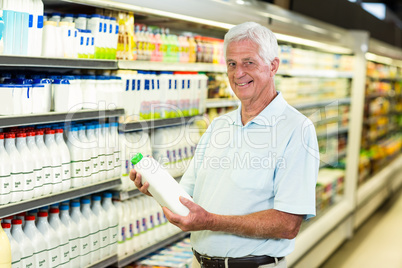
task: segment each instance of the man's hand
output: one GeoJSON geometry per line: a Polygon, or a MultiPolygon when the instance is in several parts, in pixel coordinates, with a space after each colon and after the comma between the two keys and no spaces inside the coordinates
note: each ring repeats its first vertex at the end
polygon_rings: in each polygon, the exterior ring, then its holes
{"type": "Polygon", "coordinates": [[[149,184],[148,182],[145,182],[144,185],[142,183],[141,174],[139,173],[134,169],[132,169],[129,176],[132,181],[133,181],[135,185],[139,190],[141,192],[149,196],[152,196],[149,192],[148,190],[149,184]]]}
{"type": "Polygon", "coordinates": [[[170,222],[178,227],[183,231],[187,232],[189,231],[193,231],[208,230],[208,228],[211,224],[213,220],[213,214],[208,212],[200,206],[189,200],[183,197],[180,197],[180,202],[187,207],[190,211],[188,215],[184,217],[177,214],[175,214],[166,207],[163,207],[163,211],[166,217],[170,222]]]}

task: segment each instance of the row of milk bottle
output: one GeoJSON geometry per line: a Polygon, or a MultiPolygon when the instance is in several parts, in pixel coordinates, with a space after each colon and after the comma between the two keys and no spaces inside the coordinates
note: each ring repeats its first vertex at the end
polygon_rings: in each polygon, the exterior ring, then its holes
{"type": "MultiPolygon", "coordinates": [[[[197,115],[205,112],[208,86],[208,76],[194,72],[173,72],[163,71],[159,72],[135,71],[119,70],[116,75],[122,77],[122,84],[119,90],[117,106],[125,109],[126,114],[135,120],[142,119],[172,118],[177,117],[197,115]]],[[[111,95],[104,100],[112,99],[111,95]]],[[[109,92],[115,94],[118,92],[109,92]]]]}
{"type": "Polygon", "coordinates": [[[13,128],[8,132],[0,133],[0,205],[17,202],[42,196],[92,184],[111,178],[120,176],[120,155],[117,129],[119,123],[104,124],[92,123],[85,126],[81,124],[75,124],[66,132],[66,142],[63,135],[63,126],[55,125],[19,128],[13,128]]]}
{"type": "Polygon", "coordinates": [[[143,195],[124,201],[114,200],[114,204],[117,209],[119,221],[118,234],[118,253],[119,257],[132,254],[161,241],[172,235],[181,231],[179,228],[168,222],[160,205],[151,197],[143,195]]]}
{"type": "Polygon", "coordinates": [[[12,258],[12,267],[21,267],[25,268],[34,267],[83,267],[96,262],[100,259],[117,253],[118,212],[112,201],[112,193],[104,193],[102,198],[97,195],[92,196],[92,200],[88,197],[59,204],[55,204],[50,206],[20,214],[3,219],[2,226],[7,234],[11,244],[12,258]]]}

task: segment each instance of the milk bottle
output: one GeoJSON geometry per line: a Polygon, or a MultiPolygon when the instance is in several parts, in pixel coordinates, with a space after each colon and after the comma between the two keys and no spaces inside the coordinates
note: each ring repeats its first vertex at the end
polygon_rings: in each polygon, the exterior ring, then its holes
{"type": "Polygon", "coordinates": [[[105,150],[106,154],[106,178],[108,179],[113,178],[114,174],[114,149],[112,146],[112,142],[110,142],[110,137],[109,124],[106,124],[108,123],[100,125],[102,126],[101,131],[106,142],[106,146],[105,150]]]}
{"type": "Polygon", "coordinates": [[[114,123],[110,123],[110,130],[111,144],[113,145],[114,153],[114,162],[113,160],[114,166],[114,173],[113,177],[119,177],[120,175],[121,166],[120,157],[119,137],[118,130],[118,123],[116,122],[112,122],[114,123]]]}
{"type": "Polygon", "coordinates": [[[34,249],[32,244],[28,237],[26,236],[22,230],[22,221],[19,219],[13,219],[12,222],[13,227],[11,231],[11,234],[18,244],[18,247],[21,253],[21,267],[24,268],[29,268],[33,267],[35,261],[34,256],[34,249]]]}
{"type": "Polygon", "coordinates": [[[98,141],[99,157],[99,180],[102,181],[106,179],[106,142],[101,130],[102,126],[99,124],[95,124],[95,135],[98,141]]]}
{"type": "Polygon", "coordinates": [[[13,181],[11,175],[11,167],[10,158],[4,147],[4,134],[0,132],[0,188],[0,205],[2,205],[10,203],[11,199],[11,190],[13,186],[13,181]]]}
{"type": "Polygon", "coordinates": [[[177,182],[155,159],[148,157],[144,157],[139,153],[132,159],[132,163],[135,165],[135,169],[142,175],[142,183],[149,182],[149,191],[158,202],[160,205],[165,206],[170,209],[173,213],[185,216],[189,213],[189,209],[180,202],[179,197],[182,196],[188,199],[193,200],[190,196],[177,182]]]}
{"type": "Polygon", "coordinates": [[[62,191],[65,191],[71,188],[71,159],[69,150],[64,140],[63,135],[63,129],[56,129],[55,132],[55,141],[58,147],[59,152],[60,154],[62,165],[62,170],[61,174],[62,182],[62,191]]]}
{"type": "Polygon", "coordinates": [[[130,228],[130,219],[129,215],[131,214],[131,210],[129,206],[128,207],[128,202],[121,202],[121,203],[123,210],[123,217],[122,221],[124,225],[125,233],[125,237],[124,248],[125,254],[131,254],[132,250],[131,246],[132,246],[131,242],[132,236],[132,232],[130,228]]]}
{"type": "Polygon", "coordinates": [[[20,264],[21,257],[20,248],[19,250],[18,244],[12,236],[10,231],[11,229],[11,223],[1,223],[3,230],[0,227],[0,240],[1,248],[5,248],[4,252],[3,249],[0,254],[0,267],[20,267],[21,263],[20,264]],[[3,231],[8,239],[7,241],[2,233],[3,231]],[[4,265],[6,266],[1,266],[4,265]]]}
{"type": "Polygon", "coordinates": [[[12,181],[11,194],[11,202],[17,202],[22,200],[24,187],[23,184],[24,177],[23,176],[23,164],[22,159],[18,151],[15,146],[15,133],[5,133],[5,148],[10,158],[10,172],[12,181]]]}
{"type": "Polygon", "coordinates": [[[78,129],[78,137],[80,141],[83,158],[82,162],[83,166],[83,186],[88,185],[92,183],[91,179],[92,171],[92,164],[91,160],[92,154],[89,144],[89,142],[85,134],[85,131],[86,127],[81,125],[78,129]]]}
{"type": "Polygon", "coordinates": [[[117,253],[117,240],[118,228],[119,220],[116,208],[115,207],[112,202],[112,194],[110,193],[104,193],[103,195],[102,206],[106,212],[108,221],[109,243],[108,252],[110,253],[107,255],[112,255],[117,253]]]}
{"type": "Polygon", "coordinates": [[[73,188],[77,188],[82,186],[83,184],[83,155],[82,148],[80,140],[78,136],[78,128],[76,127],[72,127],[69,132],[68,134],[67,145],[70,153],[71,161],[71,185],[73,188]]]}
{"type": "Polygon", "coordinates": [[[36,144],[41,154],[41,156],[43,167],[44,176],[43,187],[43,195],[47,195],[51,193],[52,192],[53,180],[52,182],[53,176],[52,161],[50,153],[44,142],[43,137],[44,132],[41,130],[37,130],[35,138],[36,144]]]}
{"type": "Polygon", "coordinates": [[[119,219],[118,226],[117,246],[117,250],[118,256],[125,256],[126,250],[126,244],[125,246],[126,238],[126,233],[125,224],[123,221],[124,213],[124,209],[122,204],[120,200],[113,200],[113,204],[116,208],[117,212],[117,218],[119,219]]]}
{"type": "Polygon", "coordinates": [[[60,247],[61,251],[60,260],[60,264],[64,267],[70,267],[70,247],[69,243],[68,230],[60,220],[59,215],[59,209],[57,208],[51,208],[49,211],[50,216],[49,217],[49,223],[51,227],[55,230],[55,232],[59,237],[59,239],[61,243],[59,247],[60,247]]]}
{"type": "Polygon", "coordinates": [[[91,260],[90,257],[90,252],[89,237],[90,233],[89,224],[87,220],[82,214],[80,210],[80,203],[78,202],[72,202],[71,205],[71,213],[70,215],[72,220],[77,224],[79,233],[79,238],[80,236],[79,243],[81,248],[80,251],[80,267],[83,267],[89,264],[91,260]]]}
{"type": "Polygon", "coordinates": [[[45,141],[45,143],[49,151],[52,160],[52,164],[53,176],[52,181],[53,185],[52,189],[52,193],[57,193],[62,191],[62,165],[60,153],[59,149],[55,141],[55,131],[53,130],[46,130],[45,141]]]}
{"type": "Polygon", "coordinates": [[[90,233],[89,237],[90,247],[89,245],[90,251],[90,262],[93,263],[99,260],[100,241],[99,226],[98,220],[95,215],[90,208],[90,200],[88,199],[82,199],[81,202],[81,212],[82,214],[88,221],[90,233]]]}
{"type": "Polygon", "coordinates": [[[26,212],[21,212],[23,213],[20,213],[15,216],[14,215],[14,219],[21,219],[22,223],[22,229],[23,227],[24,229],[25,221],[26,212]]]}
{"type": "Polygon", "coordinates": [[[91,160],[92,170],[91,181],[92,183],[96,183],[100,181],[99,176],[99,150],[97,144],[97,140],[95,134],[95,126],[93,125],[88,125],[86,128],[87,131],[86,134],[88,142],[88,146],[90,147],[91,151],[91,160]]]}
{"type": "Polygon", "coordinates": [[[17,133],[16,146],[21,156],[23,163],[23,183],[24,185],[23,200],[28,200],[34,197],[34,190],[36,178],[34,176],[34,166],[33,159],[34,157],[31,152],[28,148],[26,142],[26,133],[17,133]]]}
{"type": "Polygon", "coordinates": [[[50,256],[49,263],[50,261],[50,266],[53,267],[60,265],[61,257],[61,247],[60,249],[61,242],[58,235],[53,228],[49,225],[48,220],[48,212],[43,211],[39,211],[38,213],[38,217],[37,228],[41,233],[43,236],[45,241],[47,241],[48,245],[48,251],[50,256]]]}
{"type": "Polygon", "coordinates": [[[94,213],[99,224],[100,242],[100,254],[101,258],[109,255],[109,249],[108,247],[110,243],[109,234],[109,225],[108,216],[105,211],[101,205],[101,197],[99,196],[93,196],[92,199],[92,212],[94,213]]]}
{"type": "Polygon", "coordinates": [[[79,267],[80,263],[80,247],[79,238],[80,240],[78,226],[71,218],[69,214],[69,206],[67,205],[61,205],[60,208],[60,219],[61,221],[67,229],[68,238],[69,240],[70,262],[70,267],[79,267]]]}
{"type": "Polygon", "coordinates": [[[43,160],[41,156],[41,154],[36,144],[35,139],[35,132],[32,131],[27,133],[27,146],[31,152],[34,157],[32,158],[34,166],[34,176],[35,182],[34,193],[34,197],[38,197],[43,195],[44,187],[43,189],[44,177],[44,173],[43,166],[44,168],[43,160]]]}
{"type": "Polygon", "coordinates": [[[139,251],[139,242],[138,237],[139,239],[139,234],[136,227],[137,227],[137,208],[136,208],[134,200],[136,198],[134,198],[126,201],[124,202],[128,203],[131,211],[130,212],[129,219],[130,229],[129,229],[131,237],[131,240],[129,241],[130,245],[129,247],[135,252],[139,251]]]}
{"type": "Polygon", "coordinates": [[[25,225],[23,229],[25,234],[30,240],[32,244],[34,249],[35,261],[33,267],[50,267],[50,255],[48,251],[49,245],[48,247],[48,242],[37,228],[35,225],[35,216],[31,215],[27,215],[25,218],[25,225]]]}

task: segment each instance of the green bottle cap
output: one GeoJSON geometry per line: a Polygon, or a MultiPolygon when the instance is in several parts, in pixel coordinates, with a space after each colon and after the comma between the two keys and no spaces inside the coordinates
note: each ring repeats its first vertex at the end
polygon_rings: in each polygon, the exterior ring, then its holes
{"type": "Polygon", "coordinates": [[[131,159],[131,163],[134,165],[136,165],[143,157],[144,156],[140,153],[138,153],[131,159]]]}

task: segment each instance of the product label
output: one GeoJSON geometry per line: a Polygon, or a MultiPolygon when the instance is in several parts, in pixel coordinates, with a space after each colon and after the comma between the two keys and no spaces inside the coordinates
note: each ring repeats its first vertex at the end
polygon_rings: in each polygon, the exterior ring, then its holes
{"type": "Polygon", "coordinates": [[[169,86],[168,87],[169,90],[172,89],[172,81],[170,78],[168,81],[169,86]]]}
{"type": "Polygon", "coordinates": [[[87,37],[86,40],[86,46],[89,46],[90,41],[90,37],[87,37]]]}
{"type": "Polygon", "coordinates": [[[91,45],[94,46],[94,40],[95,40],[93,36],[92,38],[91,41],[92,39],[91,45]]]}
{"type": "Polygon", "coordinates": [[[155,89],[155,83],[154,79],[150,80],[152,81],[152,89],[155,89]]]}
{"type": "Polygon", "coordinates": [[[175,80],[174,87],[174,89],[177,89],[177,80],[175,80]]]}
{"type": "Polygon", "coordinates": [[[159,91],[160,87],[160,82],[158,78],[157,83],[157,88],[159,91]]]}
{"type": "Polygon", "coordinates": [[[185,80],[182,80],[182,89],[185,89],[185,80]]]}
{"type": "MultiPolygon", "coordinates": [[[[135,91],[136,87],[136,79],[132,79],[132,91],[135,91]]],[[[127,80],[127,89],[128,87],[128,83],[129,83],[127,80]]]]}
{"type": "Polygon", "coordinates": [[[108,24],[104,23],[103,32],[106,33],[107,33],[107,25],[108,24]]]}
{"type": "Polygon", "coordinates": [[[102,31],[102,23],[100,21],[99,26],[99,33],[103,32],[102,31]]]}
{"type": "Polygon", "coordinates": [[[29,28],[33,28],[33,14],[29,14],[29,28]]]}
{"type": "Polygon", "coordinates": [[[149,79],[145,79],[145,90],[149,90],[150,88],[150,80],[149,79]]]}
{"type": "Polygon", "coordinates": [[[82,35],[80,38],[80,45],[83,45],[84,43],[84,38],[82,35]]]}
{"type": "Polygon", "coordinates": [[[188,80],[187,87],[189,90],[190,88],[190,82],[191,84],[190,80],[188,80]]]}
{"type": "Polygon", "coordinates": [[[69,28],[68,33],[68,37],[72,36],[71,35],[71,30],[69,28]]]}
{"type": "Polygon", "coordinates": [[[119,30],[119,25],[116,25],[115,32],[115,34],[118,34],[119,30]]]}
{"type": "Polygon", "coordinates": [[[141,87],[141,80],[138,80],[137,83],[137,91],[139,91],[141,87]]]}
{"type": "Polygon", "coordinates": [[[125,227],[123,226],[121,229],[121,234],[122,240],[120,241],[125,241],[126,239],[125,231],[125,227]]]}
{"type": "Polygon", "coordinates": [[[39,15],[38,18],[37,28],[40,29],[44,28],[43,27],[43,23],[44,19],[43,16],[39,15]]]}
{"type": "Polygon", "coordinates": [[[129,80],[126,80],[126,91],[129,91],[129,80]]]}
{"type": "Polygon", "coordinates": [[[137,228],[136,234],[140,234],[141,233],[140,224],[140,220],[137,220],[136,223],[136,230],[137,228]]]}
{"type": "Polygon", "coordinates": [[[113,32],[113,26],[111,23],[109,29],[109,34],[112,34],[113,32]]]}

